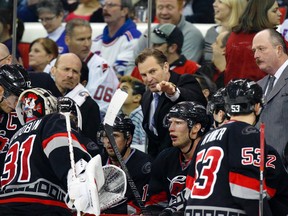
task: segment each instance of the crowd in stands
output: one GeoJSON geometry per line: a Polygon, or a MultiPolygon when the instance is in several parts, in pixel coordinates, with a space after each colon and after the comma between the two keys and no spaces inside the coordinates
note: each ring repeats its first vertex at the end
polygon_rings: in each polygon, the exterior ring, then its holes
{"type": "MultiPolygon", "coordinates": [[[[56,104],[56,98],[68,97],[79,111],[81,120],[74,123],[82,123],[72,135],[78,147],[77,163],[84,158],[88,162],[91,156],[101,155],[103,166],[108,164],[122,166],[103,127],[103,121],[112,98],[117,89],[127,92],[128,96],[115,120],[113,136],[118,149],[137,187],[145,206],[136,198],[132,188],[126,191],[126,200],[119,205],[105,210],[105,214],[140,214],[144,207],[154,215],[182,215],[184,211],[196,216],[198,211],[221,211],[235,215],[257,215],[259,209],[256,201],[261,193],[247,182],[258,185],[260,159],[260,133],[261,123],[265,124],[265,141],[268,147],[265,156],[267,161],[265,173],[268,181],[263,184],[268,196],[262,199],[265,215],[287,215],[288,188],[281,181],[288,180],[288,136],[286,132],[288,119],[287,107],[288,85],[288,37],[287,0],[152,0],[152,27],[142,32],[137,29],[137,22],[142,22],[136,16],[135,9],[140,6],[148,10],[148,0],[18,0],[16,32],[13,32],[13,6],[8,1],[0,0],[0,184],[0,209],[13,216],[22,211],[21,203],[27,202],[17,198],[28,194],[11,195],[11,202],[18,206],[10,212],[5,206],[10,187],[23,183],[32,184],[37,183],[8,176],[12,169],[9,162],[12,147],[25,138],[12,136],[23,126],[17,118],[20,113],[15,111],[18,97],[24,97],[21,93],[26,89],[37,88],[34,93],[44,92],[41,109],[47,105],[46,97],[51,97],[56,104]],[[22,49],[21,42],[25,22],[40,22],[48,35],[31,41],[26,50],[22,49]],[[105,23],[102,33],[93,38],[91,23],[105,23]],[[203,35],[194,23],[205,23],[214,25],[203,35]],[[220,174],[221,184],[214,175],[220,174]],[[12,146],[8,145],[9,140],[14,142],[12,146]],[[85,145],[85,149],[80,146],[80,141],[85,145]],[[223,186],[223,195],[219,190],[223,186]]],[[[55,144],[47,137],[42,142],[54,148],[43,147],[43,152],[48,158],[45,164],[52,163],[49,177],[42,173],[38,175],[58,188],[69,193],[70,186],[61,187],[66,180],[66,176],[55,182],[51,183],[49,178],[59,176],[52,161],[55,144]]],[[[57,197],[58,204],[53,204],[52,214],[58,211],[63,215],[73,214],[66,207],[64,197],[57,197]]],[[[35,119],[46,119],[51,126],[56,115],[48,119],[44,112],[35,114],[35,119]]],[[[29,204],[38,210],[38,203],[36,199],[29,204]]],[[[59,130],[63,136],[63,122],[59,120],[59,130]]],[[[60,175],[69,173],[66,163],[60,175]]],[[[81,204],[80,209],[85,212],[88,207],[81,204]]],[[[40,126],[47,130],[45,123],[40,126]]]]}

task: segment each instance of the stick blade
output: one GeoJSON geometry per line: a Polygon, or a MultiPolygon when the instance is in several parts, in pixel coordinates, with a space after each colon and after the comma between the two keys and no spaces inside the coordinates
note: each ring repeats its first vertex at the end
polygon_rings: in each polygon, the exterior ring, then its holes
{"type": "Polygon", "coordinates": [[[117,115],[125,101],[128,96],[128,94],[120,89],[117,89],[112,98],[108,108],[106,114],[104,118],[104,125],[107,124],[111,126],[113,126],[115,119],[117,115]]]}

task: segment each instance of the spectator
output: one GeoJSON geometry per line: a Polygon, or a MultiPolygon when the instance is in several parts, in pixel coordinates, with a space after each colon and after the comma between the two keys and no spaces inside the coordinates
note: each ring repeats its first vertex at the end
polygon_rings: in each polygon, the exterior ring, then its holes
{"type": "Polygon", "coordinates": [[[154,215],[159,214],[164,208],[168,208],[172,203],[176,202],[177,194],[185,188],[185,184],[187,172],[189,165],[197,145],[201,139],[201,138],[209,129],[209,117],[207,116],[205,107],[197,103],[189,101],[183,101],[173,106],[165,117],[163,121],[164,126],[169,128],[170,138],[171,138],[173,147],[163,150],[156,158],[153,162],[151,172],[151,177],[149,182],[148,195],[147,201],[145,205],[154,215]]]}
{"type": "Polygon", "coordinates": [[[226,31],[219,33],[218,37],[217,35],[216,41],[212,44],[212,61],[211,63],[207,62],[201,65],[201,66],[195,74],[200,74],[198,73],[205,75],[212,81],[216,84],[217,88],[218,89],[224,87],[224,73],[226,66],[226,60],[225,56],[226,50],[226,44],[230,34],[230,32],[226,31]]]}
{"type": "Polygon", "coordinates": [[[214,23],[213,12],[213,8],[212,3],[213,5],[213,0],[184,0],[185,3],[183,11],[183,15],[184,15],[186,20],[192,23],[214,23]]]}
{"type": "MultiPolygon", "coordinates": [[[[184,40],[182,49],[182,53],[187,59],[192,60],[199,63],[203,53],[204,44],[204,40],[202,34],[199,29],[196,28],[193,24],[186,21],[184,16],[182,16],[183,0],[156,0],[156,17],[160,24],[169,23],[176,25],[182,32],[184,37],[184,40]]],[[[147,30],[140,38],[138,42],[137,46],[134,51],[134,55],[137,56],[144,48],[148,47],[147,30]]]]}
{"type": "MultiPolygon", "coordinates": [[[[20,109],[20,113],[25,113],[18,116],[20,121],[27,123],[19,130],[16,133],[11,140],[5,160],[4,170],[1,174],[0,208],[1,214],[6,215],[67,215],[72,216],[71,210],[65,204],[65,196],[67,192],[67,178],[68,172],[71,167],[67,130],[65,118],[61,117],[61,114],[55,113],[56,109],[56,98],[47,91],[43,89],[31,89],[23,92],[20,96],[18,105],[20,109]],[[29,116],[33,117],[34,121],[30,121],[29,116]],[[17,188],[17,193],[13,188],[17,188]]],[[[87,164],[91,157],[83,147],[85,143],[77,132],[76,127],[71,127],[75,129],[71,131],[74,154],[74,158],[78,168],[87,164]]],[[[81,189],[86,191],[86,188],[81,189]]]]}
{"type": "Polygon", "coordinates": [[[254,57],[257,64],[261,71],[265,72],[267,75],[263,79],[259,80],[259,84],[262,88],[265,95],[265,105],[259,120],[265,124],[265,139],[267,143],[275,148],[281,156],[283,156],[284,150],[288,142],[288,135],[282,131],[284,127],[286,129],[288,116],[286,115],[287,111],[287,106],[286,94],[288,86],[286,86],[286,79],[288,75],[288,58],[286,45],[283,39],[279,33],[272,29],[267,29],[256,34],[253,40],[252,48],[254,53],[254,57]],[[272,90],[268,93],[270,83],[274,84],[272,90]],[[274,83],[271,82],[274,78],[274,83]]]}
{"type": "Polygon", "coordinates": [[[207,30],[205,37],[204,59],[204,63],[208,62],[210,63],[212,59],[212,47],[211,45],[215,42],[217,37],[219,33],[226,31],[231,31],[233,27],[234,27],[238,24],[240,16],[242,15],[244,11],[248,1],[246,0],[215,0],[213,4],[214,10],[214,18],[216,22],[218,25],[213,26],[207,30]]]}
{"type": "Polygon", "coordinates": [[[143,50],[136,59],[135,63],[139,70],[144,83],[148,89],[143,95],[143,99],[141,104],[144,116],[143,123],[143,127],[147,134],[148,140],[148,152],[154,159],[160,151],[172,145],[167,128],[164,128],[162,124],[162,120],[172,106],[181,101],[196,101],[206,106],[207,102],[196,79],[192,75],[188,74],[181,75],[169,70],[169,65],[166,57],[160,50],[147,48],[143,50]]]}
{"type": "Polygon", "coordinates": [[[216,92],[217,88],[215,83],[206,75],[198,71],[198,72],[192,75],[195,77],[199,84],[202,90],[202,92],[206,99],[208,101],[211,95],[212,95],[216,92]]]}
{"type": "Polygon", "coordinates": [[[102,0],[80,0],[75,10],[72,11],[66,16],[65,21],[68,22],[73,19],[77,18],[86,20],[92,22],[104,22],[104,20],[102,14],[102,10],[103,12],[100,2],[102,0]]]}
{"type": "Polygon", "coordinates": [[[224,74],[224,84],[227,84],[231,79],[240,78],[248,78],[257,81],[265,76],[265,73],[260,70],[257,66],[255,62],[253,57],[252,46],[252,40],[256,33],[264,29],[269,28],[276,28],[276,26],[280,24],[281,13],[280,13],[277,1],[273,0],[252,0],[254,1],[249,1],[245,10],[239,21],[239,24],[233,28],[226,45],[226,59],[227,65],[224,74]]]}
{"type": "MultiPolygon", "coordinates": [[[[188,61],[184,55],[182,55],[183,35],[180,29],[176,26],[167,22],[166,24],[159,25],[155,27],[153,32],[151,35],[151,40],[153,48],[157,49],[163,52],[163,53],[167,58],[170,68],[170,69],[179,74],[194,74],[200,66],[196,62],[189,60],[188,61]]],[[[131,75],[138,78],[141,78],[139,71],[137,67],[135,67],[131,75]]]]}
{"type": "MultiPolygon", "coordinates": [[[[0,20],[0,43],[1,43],[5,44],[8,48],[10,53],[12,53],[12,45],[13,25],[13,15],[12,10],[4,9],[0,8],[0,15],[1,13],[0,20]]],[[[16,51],[15,56],[12,57],[17,59],[13,59],[20,63],[22,62],[20,53],[18,47],[18,45],[23,35],[24,31],[24,23],[19,19],[17,19],[16,24],[17,24],[16,31],[16,51]]]]}
{"type": "Polygon", "coordinates": [[[56,43],[52,40],[48,38],[39,38],[35,40],[30,44],[29,55],[29,71],[44,72],[44,70],[47,64],[51,64],[49,63],[58,56],[58,47],[56,43]]]}
{"type": "Polygon", "coordinates": [[[5,44],[1,43],[0,44],[0,68],[3,65],[8,64],[12,64],[12,56],[9,51],[8,48],[5,44]]]}
{"type": "Polygon", "coordinates": [[[63,6],[60,0],[42,0],[44,1],[40,1],[37,5],[37,11],[39,19],[39,23],[40,21],[47,32],[49,36],[46,36],[54,41],[55,41],[58,46],[58,50],[59,54],[67,53],[68,51],[67,45],[65,43],[65,28],[62,24],[63,19],[64,15],[64,11],[63,6]]]}
{"type": "MultiPolygon", "coordinates": [[[[151,167],[151,160],[150,156],[136,149],[131,148],[131,144],[133,137],[135,127],[130,118],[123,114],[118,114],[115,120],[113,127],[113,136],[114,136],[118,151],[120,152],[130,174],[132,179],[135,183],[136,187],[143,199],[145,199],[146,193],[145,193],[148,186],[148,182],[150,177],[151,167]]],[[[126,201],[122,204],[110,209],[104,211],[103,214],[130,214],[140,213],[140,209],[133,195],[132,189],[128,187],[125,195],[126,201]]],[[[120,165],[105,131],[103,129],[99,134],[105,148],[105,154],[102,155],[102,165],[109,164],[120,166],[120,165]]]]}
{"type": "MultiPolygon", "coordinates": [[[[96,101],[99,106],[101,113],[102,118],[105,114],[113,94],[118,87],[119,81],[113,68],[106,60],[96,54],[91,52],[90,50],[92,42],[91,38],[92,36],[92,29],[89,22],[85,20],[81,19],[73,19],[66,24],[66,36],[65,41],[67,45],[70,52],[76,54],[80,59],[82,61],[88,65],[89,71],[88,82],[86,87],[90,94],[92,98],[96,101]]],[[[113,49],[113,53],[117,53],[117,51],[113,49]]],[[[112,51],[109,52],[112,53],[112,51]]]]}
{"type": "Polygon", "coordinates": [[[142,126],[143,118],[143,114],[141,106],[142,97],[146,89],[144,84],[139,80],[130,76],[123,76],[120,80],[120,88],[124,91],[128,93],[128,96],[121,108],[122,112],[130,118],[135,126],[135,129],[131,145],[131,147],[135,148],[144,152],[146,151],[146,134],[142,126]]]}
{"type": "Polygon", "coordinates": [[[95,38],[95,44],[93,44],[92,51],[97,53],[108,61],[109,65],[113,66],[118,76],[130,75],[134,67],[134,63],[133,52],[135,48],[137,41],[141,34],[141,32],[137,30],[136,25],[130,18],[131,2],[130,0],[105,0],[103,4],[103,14],[105,23],[107,23],[102,34],[95,38]]]}
{"type": "Polygon", "coordinates": [[[37,16],[37,12],[36,5],[41,1],[39,0],[20,0],[18,1],[17,14],[17,18],[21,19],[24,22],[37,22],[38,18],[37,16]]]}

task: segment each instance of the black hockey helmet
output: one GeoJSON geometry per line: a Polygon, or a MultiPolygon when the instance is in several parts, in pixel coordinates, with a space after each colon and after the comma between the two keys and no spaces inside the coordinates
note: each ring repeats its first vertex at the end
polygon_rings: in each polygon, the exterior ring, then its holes
{"type": "Polygon", "coordinates": [[[72,114],[71,119],[76,123],[78,128],[82,130],[82,117],[81,112],[78,106],[74,100],[68,97],[60,97],[58,98],[57,99],[57,112],[62,113],[69,112],[72,114]]]}
{"type": "Polygon", "coordinates": [[[53,113],[57,111],[57,99],[48,91],[42,88],[34,88],[23,91],[19,97],[18,102],[16,108],[17,115],[20,122],[23,125],[28,122],[39,118],[51,113],[53,113]]]}
{"type": "Polygon", "coordinates": [[[178,103],[171,108],[166,116],[164,117],[163,122],[163,126],[165,127],[169,127],[170,125],[169,119],[173,117],[185,120],[187,123],[190,130],[194,124],[199,123],[200,123],[202,128],[199,132],[199,135],[203,135],[207,130],[210,126],[210,121],[205,108],[204,106],[196,102],[188,101],[184,101],[178,103]]]}
{"type": "Polygon", "coordinates": [[[235,80],[231,80],[227,85],[225,89],[224,98],[226,105],[226,111],[230,114],[236,115],[245,114],[249,114],[253,112],[254,110],[254,105],[258,103],[262,106],[263,104],[263,92],[261,87],[254,81],[247,79],[237,79],[235,80]]]}
{"type": "Polygon", "coordinates": [[[214,111],[217,113],[221,110],[225,112],[226,112],[225,108],[225,104],[224,95],[225,88],[220,88],[212,95],[208,102],[207,107],[207,113],[213,115],[214,111]]]}
{"type": "Polygon", "coordinates": [[[31,86],[31,82],[27,71],[20,65],[15,64],[13,65],[7,65],[7,64],[0,67],[0,85],[2,85],[7,91],[12,93],[18,96],[26,89],[30,88],[31,86]]]}

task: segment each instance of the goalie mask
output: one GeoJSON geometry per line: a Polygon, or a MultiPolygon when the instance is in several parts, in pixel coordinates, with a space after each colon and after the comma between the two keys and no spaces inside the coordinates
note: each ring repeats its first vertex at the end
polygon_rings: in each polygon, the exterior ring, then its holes
{"type": "Polygon", "coordinates": [[[236,79],[238,80],[233,80],[228,83],[225,89],[226,89],[224,93],[224,98],[226,105],[226,109],[228,113],[234,115],[249,114],[253,112],[254,112],[254,105],[258,103],[262,106],[263,104],[263,92],[261,87],[254,81],[247,79],[236,79]]]}
{"type": "Polygon", "coordinates": [[[169,112],[165,117],[163,120],[163,126],[168,128],[170,125],[170,118],[178,118],[186,121],[189,128],[190,129],[192,128],[194,124],[199,123],[201,124],[201,129],[198,133],[200,136],[204,134],[209,128],[210,120],[209,122],[209,117],[207,116],[205,107],[200,104],[196,102],[186,101],[182,101],[184,102],[180,102],[172,107],[169,111],[169,112]]]}
{"type": "Polygon", "coordinates": [[[44,89],[40,88],[34,88],[23,91],[22,93],[19,97],[18,102],[16,108],[17,115],[19,120],[22,125],[33,120],[40,118],[48,114],[56,112],[57,99],[48,91],[44,89]]]}

